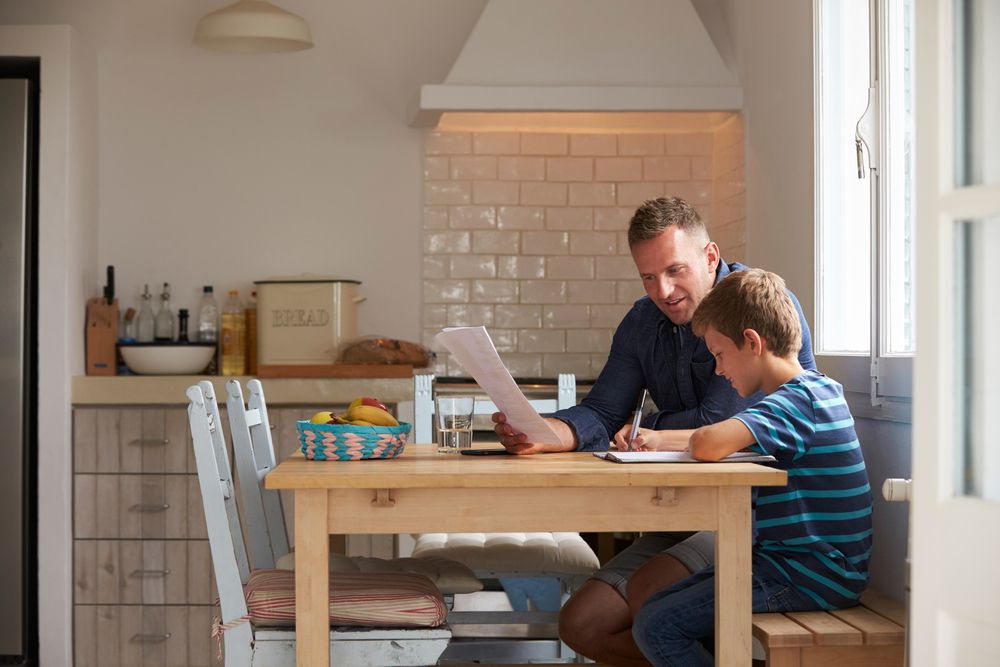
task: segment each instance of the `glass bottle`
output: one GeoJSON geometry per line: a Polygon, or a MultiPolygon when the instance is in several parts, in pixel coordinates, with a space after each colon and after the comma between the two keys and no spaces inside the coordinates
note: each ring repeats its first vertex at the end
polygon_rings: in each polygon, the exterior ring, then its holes
{"type": "Polygon", "coordinates": [[[155,318],[154,340],[160,342],[170,342],[173,338],[173,316],[170,307],[170,300],[169,283],[163,283],[163,293],[160,294],[161,302],[160,309],[155,318]]]}
{"type": "Polygon", "coordinates": [[[245,375],[246,371],[245,344],[245,313],[237,291],[231,291],[223,307],[222,322],[222,375],[245,375]]]}
{"type": "Polygon", "coordinates": [[[188,333],[188,325],[189,313],[187,309],[180,309],[178,319],[178,333],[177,342],[189,342],[188,333]]]}
{"type": "MultiPolygon", "coordinates": [[[[203,287],[203,295],[199,302],[196,314],[196,340],[205,343],[218,343],[219,315],[218,303],[215,299],[212,286],[208,285],[203,287]]],[[[210,375],[217,375],[219,367],[218,353],[212,359],[205,372],[210,375]]]]}
{"type": "Polygon", "coordinates": [[[154,339],[155,318],[151,306],[152,295],[149,291],[147,283],[144,292],[141,296],[142,304],[137,319],[137,327],[136,338],[137,342],[152,342],[154,339]]]}
{"type": "Polygon", "coordinates": [[[257,375],[257,294],[254,290],[248,300],[246,311],[246,359],[247,357],[246,370],[247,374],[253,376],[257,375]]]}

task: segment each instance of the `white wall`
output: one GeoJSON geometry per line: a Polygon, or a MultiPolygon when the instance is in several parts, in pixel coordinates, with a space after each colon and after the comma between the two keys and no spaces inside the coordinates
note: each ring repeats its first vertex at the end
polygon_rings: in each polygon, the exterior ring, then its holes
{"type": "MultiPolygon", "coordinates": [[[[100,174],[100,221],[97,251],[98,267],[114,264],[122,307],[138,307],[143,284],[172,283],[173,309],[194,307],[203,284],[212,284],[223,297],[230,288],[248,296],[253,280],[300,273],[333,274],[361,280],[369,300],[358,308],[360,333],[382,333],[417,341],[419,329],[422,132],[406,127],[405,105],[422,83],[442,81],[484,3],[449,0],[326,3],[292,0],[280,4],[309,20],[317,47],[300,53],[259,56],[224,54],[192,46],[193,29],[200,16],[227,3],[206,1],[142,2],[43,0],[36,2],[8,2],[0,6],[0,23],[70,23],[96,46],[100,87],[100,161],[88,165],[100,174]]],[[[83,326],[76,314],[66,325],[76,333],[83,326]]],[[[97,297],[103,277],[86,287],[97,297]]]]}
{"type": "Polygon", "coordinates": [[[97,172],[89,167],[96,162],[97,97],[96,60],[92,50],[70,26],[0,26],[0,55],[41,57],[41,82],[39,172],[39,381],[38,456],[39,468],[38,525],[39,623],[45,638],[41,643],[41,665],[68,665],[72,663],[72,498],[70,376],[84,371],[82,334],[85,296],[97,278],[96,246],[97,230],[97,172]]]}

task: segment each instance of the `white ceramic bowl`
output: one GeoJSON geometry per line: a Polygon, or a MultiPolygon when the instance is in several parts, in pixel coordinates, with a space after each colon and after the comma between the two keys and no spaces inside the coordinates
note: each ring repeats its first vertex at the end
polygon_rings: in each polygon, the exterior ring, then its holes
{"type": "Polygon", "coordinates": [[[216,351],[216,344],[186,343],[119,343],[119,349],[126,364],[133,373],[144,375],[193,375],[201,373],[208,365],[216,351]]]}

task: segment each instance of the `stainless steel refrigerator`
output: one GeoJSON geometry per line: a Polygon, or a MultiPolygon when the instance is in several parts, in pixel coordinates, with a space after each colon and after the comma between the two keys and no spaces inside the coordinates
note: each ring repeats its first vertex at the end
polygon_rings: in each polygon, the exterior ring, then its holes
{"type": "Polygon", "coordinates": [[[38,648],[37,617],[37,332],[37,235],[38,59],[0,57],[0,664],[37,664],[38,648]]]}

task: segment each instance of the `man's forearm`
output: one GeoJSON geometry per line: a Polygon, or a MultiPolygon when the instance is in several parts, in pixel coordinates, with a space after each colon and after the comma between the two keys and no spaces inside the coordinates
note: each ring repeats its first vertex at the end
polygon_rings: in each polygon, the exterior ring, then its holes
{"type": "Polygon", "coordinates": [[[550,451],[554,452],[563,451],[575,451],[578,445],[576,435],[572,428],[565,422],[561,420],[553,418],[546,418],[545,420],[562,442],[562,446],[546,446],[544,451],[550,451]]]}

